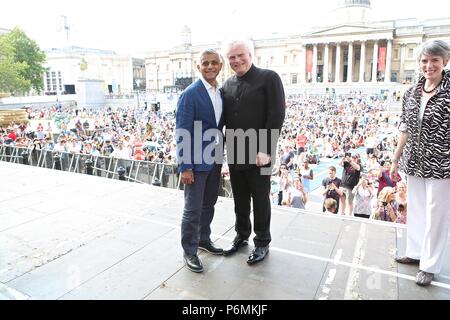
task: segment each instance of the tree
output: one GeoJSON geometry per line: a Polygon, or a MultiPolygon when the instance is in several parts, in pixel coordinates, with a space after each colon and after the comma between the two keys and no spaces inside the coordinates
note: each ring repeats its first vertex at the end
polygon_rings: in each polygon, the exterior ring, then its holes
{"type": "Polygon", "coordinates": [[[24,71],[27,67],[26,63],[22,63],[14,61],[15,51],[13,46],[8,42],[6,38],[0,36],[0,92],[17,93],[21,93],[29,91],[31,87],[31,81],[24,79],[22,75],[24,71]]]}
{"type": "MultiPolygon", "coordinates": [[[[29,91],[30,87],[39,92],[43,90],[44,86],[42,75],[46,70],[43,65],[46,59],[45,53],[41,51],[36,42],[28,37],[23,31],[16,27],[10,32],[1,36],[0,37],[0,59],[7,64],[12,64],[11,68],[14,69],[19,73],[21,80],[15,78],[15,81],[10,82],[10,86],[14,86],[14,88],[7,91],[15,91],[24,92],[29,91]],[[28,82],[29,84],[28,88],[24,85],[28,82]],[[20,84],[18,87],[13,84],[20,84]]],[[[14,73],[5,73],[5,77],[7,75],[12,76],[14,73]]],[[[0,83],[5,82],[5,79],[0,79],[0,83]]]]}

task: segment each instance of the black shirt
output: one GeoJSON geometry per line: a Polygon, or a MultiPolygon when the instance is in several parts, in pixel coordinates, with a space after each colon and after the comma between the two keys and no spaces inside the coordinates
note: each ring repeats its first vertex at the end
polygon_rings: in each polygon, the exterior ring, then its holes
{"type": "MultiPolygon", "coordinates": [[[[336,177],[333,180],[328,177],[324,179],[323,179],[322,183],[323,187],[327,188],[328,185],[332,183],[338,188],[340,188],[342,183],[341,179],[340,179],[336,177]]],[[[339,203],[340,195],[334,190],[328,190],[325,196],[325,199],[330,198],[332,198],[336,200],[339,205],[339,203]]]]}
{"type": "Polygon", "coordinates": [[[352,189],[358,184],[360,177],[360,175],[362,168],[360,164],[360,169],[359,171],[354,168],[349,162],[344,162],[343,166],[344,168],[342,175],[342,183],[343,187],[350,189],[352,189]]]}

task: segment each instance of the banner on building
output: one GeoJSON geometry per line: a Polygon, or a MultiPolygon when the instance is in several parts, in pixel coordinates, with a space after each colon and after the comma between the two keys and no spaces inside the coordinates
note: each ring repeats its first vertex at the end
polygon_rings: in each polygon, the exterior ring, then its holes
{"type": "Polygon", "coordinates": [[[378,71],[385,71],[386,61],[386,47],[379,47],[378,54],[378,71]]]}
{"type": "Polygon", "coordinates": [[[313,58],[313,51],[311,50],[307,50],[306,55],[306,71],[307,73],[311,73],[312,72],[313,58]]]}

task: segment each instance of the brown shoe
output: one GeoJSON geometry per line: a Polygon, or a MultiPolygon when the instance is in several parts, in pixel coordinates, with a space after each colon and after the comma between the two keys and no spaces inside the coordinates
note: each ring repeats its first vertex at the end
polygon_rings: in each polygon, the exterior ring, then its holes
{"type": "Polygon", "coordinates": [[[434,274],[423,271],[420,270],[416,277],[416,284],[420,285],[421,286],[426,286],[430,285],[433,279],[434,274]]]}
{"type": "Polygon", "coordinates": [[[395,261],[402,264],[415,264],[419,265],[420,261],[420,260],[415,259],[405,256],[401,257],[399,257],[395,258],[395,261]]]}

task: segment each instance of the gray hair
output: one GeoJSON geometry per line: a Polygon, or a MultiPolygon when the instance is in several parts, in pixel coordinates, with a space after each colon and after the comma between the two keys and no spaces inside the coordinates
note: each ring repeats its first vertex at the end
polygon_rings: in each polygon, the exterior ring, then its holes
{"type": "Polygon", "coordinates": [[[244,46],[250,54],[251,57],[255,56],[254,55],[254,46],[252,41],[250,40],[240,40],[242,39],[236,40],[237,39],[229,41],[225,43],[224,43],[222,52],[223,50],[224,55],[228,58],[228,54],[234,46],[239,45],[244,45],[244,46]]]}
{"type": "Polygon", "coordinates": [[[205,55],[211,55],[209,54],[216,55],[219,59],[221,63],[223,61],[222,57],[218,51],[212,48],[208,48],[200,52],[200,53],[197,60],[199,65],[200,65],[202,60],[205,55]]]}
{"type": "Polygon", "coordinates": [[[422,55],[432,55],[439,56],[443,58],[444,62],[449,58],[450,52],[450,47],[448,43],[442,40],[430,40],[425,42],[418,48],[417,55],[417,60],[420,62],[422,55]]]}

